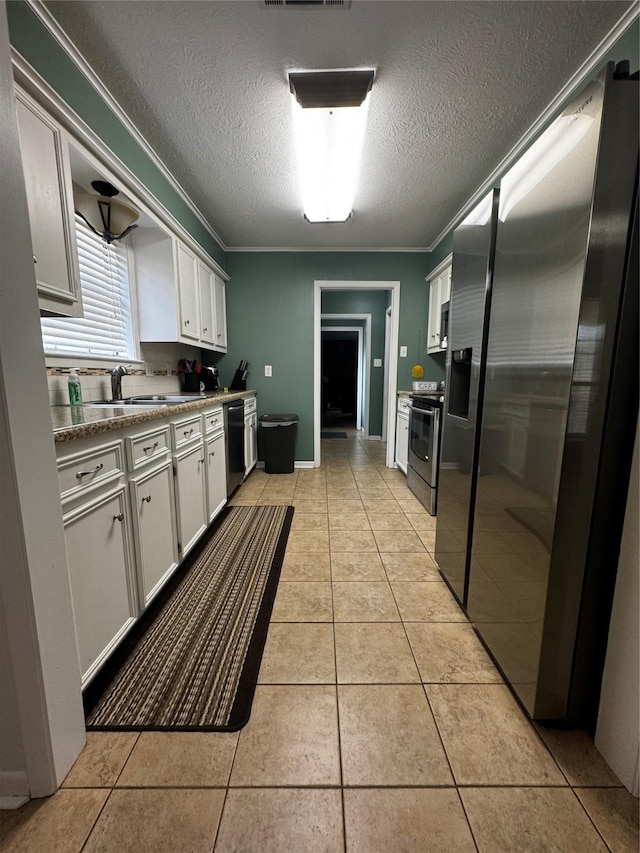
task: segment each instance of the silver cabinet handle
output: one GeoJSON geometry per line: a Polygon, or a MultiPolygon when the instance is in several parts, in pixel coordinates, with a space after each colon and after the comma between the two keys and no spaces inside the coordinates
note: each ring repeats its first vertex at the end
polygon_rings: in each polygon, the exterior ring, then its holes
{"type": "Polygon", "coordinates": [[[219,422],[217,418],[216,419],[212,419],[210,422],[212,426],[218,423],[219,422]]]}
{"type": "Polygon", "coordinates": [[[209,454],[210,458],[211,457],[215,456],[215,451],[211,451],[209,454]]]}
{"type": "Polygon", "coordinates": [[[34,253],[33,256],[33,260],[34,264],[37,264],[38,260],[36,255],[34,253]]]}
{"type": "Polygon", "coordinates": [[[220,338],[222,337],[222,334],[220,333],[218,333],[217,337],[220,338]]]}
{"type": "Polygon", "coordinates": [[[124,518],[124,514],[122,512],[118,514],[113,516],[113,520],[116,521],[122,522],[124,518]]]}
{"type": "Polygon", "coordinates": [[[146,446],[142,448],[144,453],[146,453],[150,451],[153,452],[158,447],[159,443],[157,440],[153,445],[149,446],[146,446]]]}
{"type": "Polygon", "coordinates": [[[80,479],[85,476],[93,475],[103,469],[104,465],[100,462],[93,470],[89,471],[80,471],[76,473],[76,479],[80,479]]]}
{"type": "Polygon", "coordinates": [[[184,323],[185,326],[188,326],[190,322],[189,320],[185,320],[184,323]]]}
{"type": "Polygon", "coordinates": [[[142,498],[142,502],[145,502],[150,503],[151,501],[151,495],[147,495],[149,496],[143,496],[142,498]]]}
{"type": "Polygon", "coordinates": [[[184,434],[185,437],[189,437],[192,433],[193,435],[194,430],[192,427],[191,429],[187,431],[185,430],[183,434],[184,434]]]}
{"type": "Polygon", "coordinates": [[[428,461],[429,461],[429,458],[426,454],[425,456],[425,460],[428,461]]]}
{"type": "Polygon", "coordinates": [[[206,458],[202,458],[198,461],[202,464],[204,464],[206,460],[204,459],[206,458]]]}
{"type": "Polygon", "coordinates": [[[206,328],[205,326],[203,329],[203,333],[204,332],[206,333],[208,330],[207,326],[206,328]]]}

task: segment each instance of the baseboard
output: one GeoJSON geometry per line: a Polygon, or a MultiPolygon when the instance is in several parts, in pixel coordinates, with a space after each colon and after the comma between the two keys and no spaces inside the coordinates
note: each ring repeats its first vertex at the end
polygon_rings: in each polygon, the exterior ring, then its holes
{"type": "Polygon", "coordinates": [[[11,810],[16,810],[29,801],[30,798],[26,796],[0,796],[0,811],[11,810]]]}
{"type": "Polygon", "coordinates": [[[25,771],[20,770],[18,771],[0,771],[0,809],[4,810],[17,809],[30,799],[29,794],[29,785],[27,775],[25,771]]]}
{"type": "MultiPolygon", "coordinates": [[[[314,462],[312,461],[294,461],[294,468],[299,469],[311,469],[315,467],[314,462]]],[[[264,461],[258,461],[255,466],[255,467],[260,469],[264,469],[265,465],[264,461]]]]}

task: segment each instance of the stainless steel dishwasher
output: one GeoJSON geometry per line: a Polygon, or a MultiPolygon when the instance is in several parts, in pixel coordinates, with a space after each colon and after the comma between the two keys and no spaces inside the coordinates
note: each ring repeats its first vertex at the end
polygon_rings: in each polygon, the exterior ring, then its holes
{"type": "Polygon", "coordinates": [[[223,410],[226,450],[227,498],[233,493],[242,482],[245,470],[244,447],[244,399],[238,399],[223,404],[223,410]]]}

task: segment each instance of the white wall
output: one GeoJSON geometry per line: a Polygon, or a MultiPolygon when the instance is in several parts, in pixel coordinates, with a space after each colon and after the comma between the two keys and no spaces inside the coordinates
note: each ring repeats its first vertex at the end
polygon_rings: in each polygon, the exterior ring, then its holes
{"type": "MultiPolygon", "coordinates": [[[[30,796],[40,797],[52,793],[65,776],[85,741],[78,658],[73,621],[69,580],[34,273],[25,188],[20,155],[5,5],[0,3],[0,159],[3,191],[0,195],[0,477],[0,590],[6,639],[0,651],[3,656],[3,679],[8,683],[7,694],[17,707],[19,727],[14,714],[8,711],[2,741],[12,738],[21,743],[30,796]]],[[[24,785],[6,769],[5,783],[14,778],[20,795],[24,785]]],[[[8,762],[15,766],[17,755],[2,751],[8,762]]]]}
{"type": "Polygon", "coordinates": [[[595,738],[595,745],[624,784],[635,796],[639,796],[640,723],[640,631],[639,627],[640,611],[640,510],[639,495],[640,463],[638,441],[637,431],[617,576],[602,686],[601,701],[595,738]]]}

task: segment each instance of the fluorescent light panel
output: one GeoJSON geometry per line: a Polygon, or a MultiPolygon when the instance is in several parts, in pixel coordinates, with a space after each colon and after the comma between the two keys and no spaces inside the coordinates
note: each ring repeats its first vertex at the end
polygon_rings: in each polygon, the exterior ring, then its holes
{"type": "MultiPolygon", "coordinates": [[[[345,222],[351,214],[357,187],[369,104],[369,93],[373,72],[367,72],[372,76],[361,93],[361,106],[341,106],[327,105],[302,108],[299,102],[301,93],[295,91],[293,78],[300,75],[290,75],[291,87],[293,93],[294,127],[297,165],[304,215],[311,222],[345,222]]],[[[331,72],[336,77],[350,72],[331,72]]],[[[331,101],[331,96],[323,95],[324,101],[331,101]]],[[[342,95],[336,94],[336,102],[340,103],[342,95]]],[[[321,72],[318,77],[325,75],[325,84],[329,74],[321,72]]]]}

